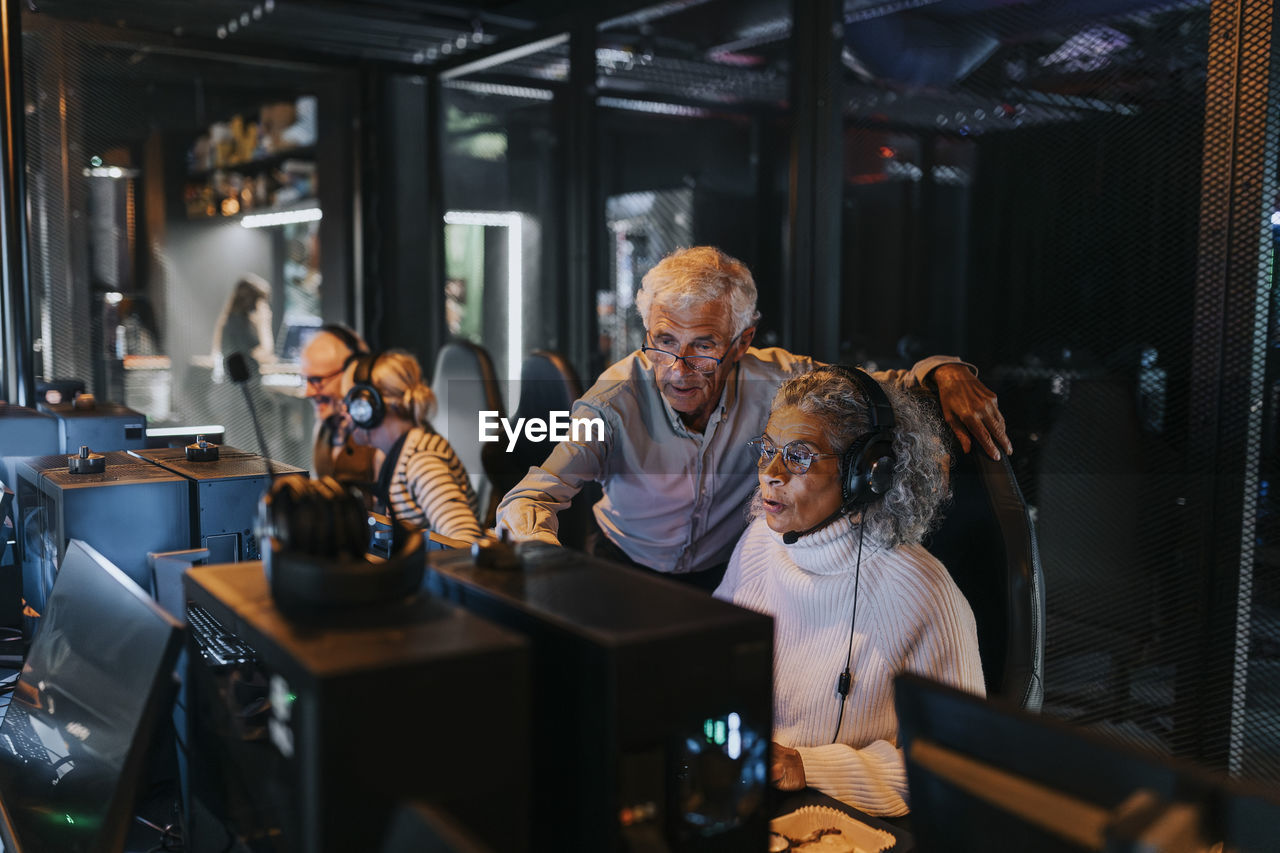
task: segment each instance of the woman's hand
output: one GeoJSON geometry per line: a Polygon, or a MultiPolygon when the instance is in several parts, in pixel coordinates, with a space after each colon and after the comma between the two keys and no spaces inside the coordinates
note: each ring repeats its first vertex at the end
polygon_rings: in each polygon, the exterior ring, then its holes
{"type": "Polygon", "coordinates": [[[996,394],[978,380],[971,370],[962,364],[953,363],[939,366],[930,373],[937,390],[943,416],[955,434],[963,451],[968,453],[975,439],[992,459],[1000,459],[1000,449],[1011,455],[1013,448],[1007,436],[1005,422],[997,407],[996,394]]]}
{"type": "Polygon", "coordinates": [[[786,791],[799,790],[806,786],[805,774],[802,759],[797,750],[782,745],[776,742],[771,742],[770,781],[777,789],[786,791]]]}

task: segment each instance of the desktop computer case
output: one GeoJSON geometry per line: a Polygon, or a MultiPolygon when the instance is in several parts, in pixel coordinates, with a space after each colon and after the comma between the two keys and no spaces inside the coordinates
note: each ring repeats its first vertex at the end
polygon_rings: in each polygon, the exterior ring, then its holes
{"type": "Polygon", "coordinates": [[[58,421],[60,448],[63,453],[75,453],[81,446],[86,445],[96,452],[142,449],[146,446],[146,415],[118,404],[100,401],[92,409],[76,409],[72,403],[40,404],[41,410],[51,413],[58,421]]]}
{"type": "Polygon", "coordinates": [[[186,549],[190,539],[187,481],[176,474],[122,452],[106,452],[106,471],[99,474],[72,474],[68,469],[67,456],[57,455],[21,459],[17,469],[23,568],[23,597],[41,614],[54,576],[70,538],[84,539],[144,589],[152,589],[147,553],[186,549]]]}
{"type": "Polygon", "coordinates": [[[189,495],[191,542],[189,547],[210,550],[209,564],[228,563],[260,559],[261,555],[254,530],[257,518],[259,500],[269,487],[271,477],[267,470],[268,463],[274,475],[307,474],[304,469],[276,461],[269,462],[260,455],[221,445],[218,460],[206,462],[189,461],[184,448],[161,448],[130,451],[130,455],[153,463],[187,480],[190,484],[189,495]]]}
{"type": "Polygon", "coordinates": [[[700,834],[683,821],[674,795],[682,774],[671,748],[687,738],[702,741],[704,722],[736,714],[767,746],[772,724],[772,619],[718,600],[688,586],[562,548],[530,543],[518,546],[521,565],[517,570],[479,567],[468,550],[430,552],[426,589],[529,638],[533,657],[534,723],[534,848],[600,851],[718,851],[765,850],[769,819],[763,802],[757,803],[735,828],[700,834]]]}
{"type": "Polygon", "coordinates": [[[184,579],[188,601],[206,609],[225,629],[256,650],[256,663],[217,669],[206,664],[190,638],[188,691],[191,798],[189,850],[199,853],[225,850],[312,853],[378,849],[395,806],[415,800],[444,810],[494,851],[528,851],[530,745],[528,649],[523,638],[425,594],[406,604],[337,609],[319,627],[292,624],[276,609],[260,562],[191,568],[184,579]]]}
{"type": "Polygon", "coordinates": [[[16,464],[19,457],[40,456],[57,453],[61,448],[57,421],[52,415],[20,406],[0,404],[0,462],[3,466],[0,470],[0,477],[9,488],[16,490],[16,464]]]}

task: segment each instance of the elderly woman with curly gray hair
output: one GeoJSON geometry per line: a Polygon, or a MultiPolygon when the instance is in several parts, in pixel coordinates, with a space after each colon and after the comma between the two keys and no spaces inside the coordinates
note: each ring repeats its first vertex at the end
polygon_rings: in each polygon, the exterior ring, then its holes
{"type": "Polygon", "coordinates": [[[810,786],[872,815],[899,816],[908,813],[906,775],[893,701],[893,680],[899,673],[912,672],[982,695],[985,689],[972,610],[942,564],[921,545],[947,495],[947,452],[939,422],[925,404],[852,368],[822,367],[784,383],[775,396],[765,431],[753,444],[759,452],[759,487],[751,504],[752,521],[736,548],[715,596],[775,617],[774,718],[771,782],[785,791],[810,786]]]}

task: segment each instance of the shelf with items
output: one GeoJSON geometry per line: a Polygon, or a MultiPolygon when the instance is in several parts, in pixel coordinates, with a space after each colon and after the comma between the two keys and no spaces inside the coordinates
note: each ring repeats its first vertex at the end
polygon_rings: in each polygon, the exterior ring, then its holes
{"type": "Polygon", "coordinates": [[[187,154],[187,171],[194,176],[220,169],[249,169],[260,161],[300,154],[305,149],[313,149],[317,141],[317,97],[305,94],[293,101],[274,101],[259,105],[257,120],[249,120],[238,114],[225,121],[214,122],[196,138],[187,154]]]}
{"type": "Polygon", "coordinates": [[[317,150],[315,144],[283,150],[269,155],[265,155],[254,159],[212,168],[188,171],[186,177],[192,181],[207,180],[219,172],[232,172],[247,176],[254,176],[278,169],[289,160],[300,160],[312,163],[316,158],[317,150]]]}
{"type": "Polygon", "coordinates": [[[294,208],[315,202],[318,191],[315,160],[284,158],[271,167],[250,173],[236,169],[214,170],[206,178],[187,182],[184,192],[184,206],[189,219],[221,219],[248,213],[268,212],[294,208]]]}
{"type": "Polygon", "coordinates": [[[196,139],[187,152],[186,178],[183,193],[183,206],[189,219],[221,219],[251,212],[263,212],[295,207],[317,197],[316,174],[317,149],[316,96],[305,95],[293,100],[278,100],[260,104],[256,117],[248,119],[238,114],[225,121],[214,122],[196,139]]]}

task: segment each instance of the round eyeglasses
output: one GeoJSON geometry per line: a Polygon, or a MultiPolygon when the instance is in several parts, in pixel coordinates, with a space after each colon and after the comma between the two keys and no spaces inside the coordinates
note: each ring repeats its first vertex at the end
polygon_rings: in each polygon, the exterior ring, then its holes
{"type": "Polygon", "coordinates": [[[762,470],[768,468],[775,456],[781,451],[784,466],[794,475],[803,475],[808,471],[814,459],[825,457],[839,457],[838,453],[821,453],[812,450],[800,440],[792,441],[780,449],[767,437],[762,436],[747,442],[748,446],[758,453],[757,466],[762,470]]]}
{"type": "Polygon", "coordinates": [[[323,375],[306,375],[303,377],[306,383],[312,387],[318,389],[327,381],[343,373],[346,365],[331,373],[323,375]]]}

